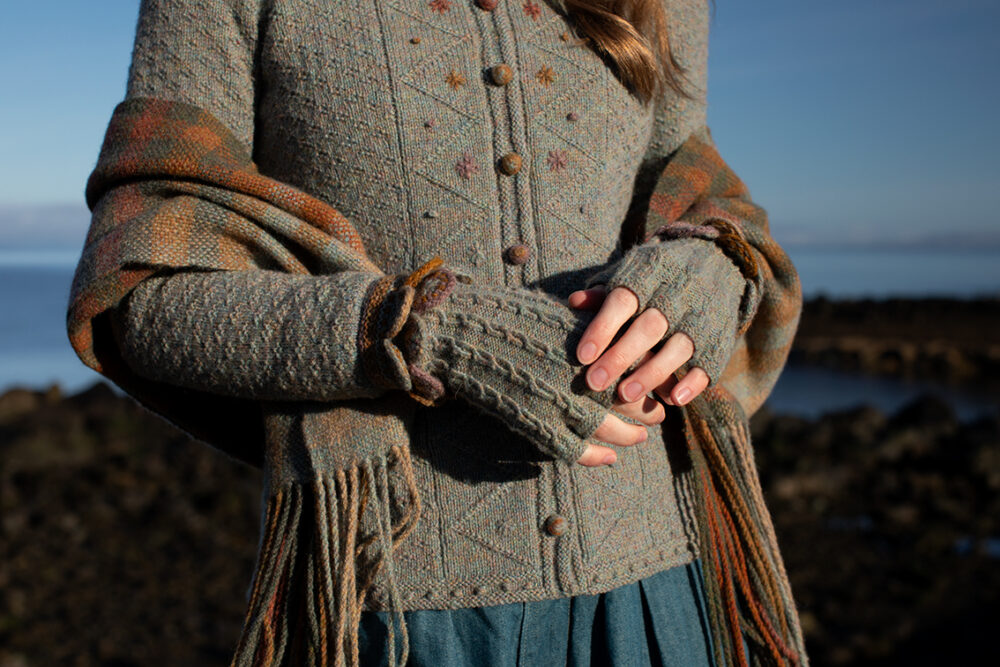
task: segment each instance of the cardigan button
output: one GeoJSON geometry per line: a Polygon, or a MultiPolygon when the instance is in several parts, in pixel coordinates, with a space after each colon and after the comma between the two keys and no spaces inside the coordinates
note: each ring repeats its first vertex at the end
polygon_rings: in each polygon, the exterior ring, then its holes
{"type": "Polygon", "coordinates": [[[507,261],[511,264],[516,265],[524,264],[530,256],[531,250],[529,246],[522,243],[518,243],[507,248],[505,253],[507,261]]]}
{"type": "Polygon", "coordinates": [[[513,70],[508,64],[499,64],[490,68],[489,72],[493,83],[500,86],[505,85],[511,81],[513,77],[513,70]]]}
{"type": "Polygon", "coordinates": [[[491,11],[496,8],[498,4],[498,0],[476,0],[476,4],[482,9],[487,11],[491,11]]]}
{"type": "Polygon", "coordinates": [[[500,160],[499,166],[502,173],[509,176],[515,175],[521,169],[522,163],[521,156],[515,152],[511,152],[504,155],[500,160]]]}
{"type": "Polygon", "coordinates": [[[564,517],[557,514],[553,514],[548,517],[545,522],[545,529],[548,534],[554,536],[562,536],[568,529],[568,520],[564,517]]]}

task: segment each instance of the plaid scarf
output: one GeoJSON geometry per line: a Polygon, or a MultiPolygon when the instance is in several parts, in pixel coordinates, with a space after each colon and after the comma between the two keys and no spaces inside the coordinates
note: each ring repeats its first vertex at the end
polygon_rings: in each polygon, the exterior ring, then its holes
{"type": "MultiPolygon", "coordinates": [[[[357,664],[359,615],[376,574],[384,568],[391,604],[395,599],[392,554],[420,517],[420,503],[408,447],[382,445],[332,447],[320,455],[263,451],[267,434],[288,436],[287,423],[263,412],[259,402],[191,390],[142,378],[132,372],[116,350],[108,314],[140,281],[160,271],[187,268],[223,270],[277,270],[308,275],[358,270],[385,275],[367,256],[354,226],[334,206],[259,173],[246,147],[218,119],[195,105],[139,96],[121,102],[112,113],[97,164],[86,183],[86,201],[94,216],[71,287],[67,323],[70,342],[83,363],[115,382],[141,404],[203,442],[267,472],[261,538],[245,622],[231,665],[312,664],[357,664]]],[[[657,182],[643,224],[644,234],[711,234],[742,268],[759,303],[755,317],[741,332],[735,353],[720,380],[681,409],[691,465],[685,476],[696,500],[695,515],[718,664],[807,664],[796,608],[754,466],[747,419],[769,393],[787,357],[802,305],[798,277],[787,256],[768,236],[766,213],[751,203],[747,189],[719,157],[707,132],[692,137],[671,156],[657,182]]],[[[347,441],[359,422],[350,402],[288,402],[283,414],[347,441]]],[[[365,418],[388,428],[419,397],[401,392],[365,418]]],[[[405,664],[408,650],[402,611],[396,611],[404,646],[399,664],[405,664]]],[[[436,257],[406,278],[412,282],[442,262],[436,257]]],[[[394,624],[389,624],[389,647],[395,646],[394,624]]]]}

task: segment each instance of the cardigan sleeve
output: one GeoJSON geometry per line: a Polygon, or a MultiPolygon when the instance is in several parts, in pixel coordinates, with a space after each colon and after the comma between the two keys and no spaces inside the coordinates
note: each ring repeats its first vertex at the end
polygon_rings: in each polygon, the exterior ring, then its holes
{"type": "MultiPolygon", "coordinates": [[[[130,290],[111,313],[112,333],[123,360],[139,376],[186,388],[251,399],[291,400],[298,399],[328,400],[378,396],[393,388],[408,389],[410,380],[397,355],[385,355],[384,371],[377,383],[365,369],[358,343],[360,321],[375,308],[379,324],[389,325],[404,314],[398,303],[374,301],[372,291],[380,275],[357,271],[318,275],[289,274],[274,270],[208,271],[192,268],[153,273],[130,290]]],[[[259,80],[255,57],[263,0],[142,0],[140,8],[125,98],[144,96],[191,103],[213,114],[253,151],[255,102],[259,80]]],[[[94,215],[121,217],[129,213],[115,206],[103,206],[94,215]]]]}

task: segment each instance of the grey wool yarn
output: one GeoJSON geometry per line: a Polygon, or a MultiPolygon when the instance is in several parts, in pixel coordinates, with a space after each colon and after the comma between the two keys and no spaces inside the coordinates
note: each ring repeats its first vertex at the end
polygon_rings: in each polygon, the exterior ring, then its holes
{"type": "Polygon", "coordinates": [[[473,406],[499,418],[545,453],[573,465],[585,451],[586,441],[603,421],[614,401],[614,386],[599,392],[589,389],[583,378],[583,364],[576,359],[575,348],[594,315],[587,311],[571,311],[543,293],[529,290],[513,291],[475,281],[472,277],[442,269],[421,282],[417,303],[403,329],[404,349],[416,378],[413,385],[424,384],[436,396],[446,389],[473,406]]]}
{"type": "Polygon", "coordinates": [[[679,331],[688,334],[694,345],[693,357],[684,364],[684,368],[700,367],[707,373],[711,385],[717,381],[734,348],[741,317],[741,298],[747,281],[736,266],[715,243],[699,238],[681,238],[665,241],[655,238],[636,248],[618,263],[586,280],[588,288],[603,283],[608,291],[620,287],[630,290],[638,299],[637,313],[651,307],[663,313],[668,323],[666,338],[679,331]]]}
{"type": "MultiPolygon", "coordinates": [[[[185,270],[152,275],[134,288],[112,315],[114,337],[126,362],[145,377],[193,389],[258,400],[299,400],[330,401],[353,397],[379,397],[387,390],[373,383],[361,365],[355,340],[367,290],[380,276],[362,271],[344,271],[329,275],[301,275],[275,271],[207,271],[185,270]]],[[[405,367],[398,368],[399,388],[408,388],[405,367]]]]}
{"type": "Polygon", "coordinates": [[[124,359],[143,376],[191,388],[262,400],[334,400],[346,396],[380,396],[391,390],[414,391],[414,385],[440,383],[439,389],[507,422],[544,453],[574,464],[614,402],[613,386],[597,393],[586,386],[574,349],[594,313],[572,310],[545,293],[528,289],[508,290],[444,268],[422,281],[419,291],[397,284],[378,300],[372,296],[380,277],[362,272],[341,272],[333,276],[305,276],[266,271],[185,271],[148,278],[134,288],[113,317],[115,335],[124,359]],[[364,347],[354,343],[370,312],[373,359],[365,361],[364,347]],[[419,313],[411,305],[439,287],[442,280],[448,285],[435,303],[419,313]],[[366,298],[349,299],[352,293],[366,298]],[[351,293],[343,287],[359,287],[351,293]]]}
{"type": "MultiPolygon", "coordinates": [[[[793,268],[767,233],[766,218],[747,196],[732,218],[752,245],[767,292],[753,326],[740,325],[749,283],[707,238],[648,239],[646,221],[692,224],[668,233],[710,235],[704,227],[744,192],[715,159],[706,123],[708,0],[665,0],[672,48],[687,73],[691,100],[669,92],[645,106],[582,39],[558,3],[531,0],[494,3],[218,0],[142,0],[124,110],[109,125],[109,150],[94,178],[93,217],[70,334],[82,359],[102,368],[165,409],[160,413],[194,425],[220,448],[264,465],[268,503],[262,516],[259,573],[235,664],[252,664],[258,647],[273,648],[278,664],[297,664],[284,631],[305,618],[295,612],[307,590],[310,617],[331,622],[297,626],[351,657],[359,612],[477,607],[599,593],[705,556],[711,545],[698,513],[716,506],[698,473],[687,436],[713,435],[734,464],[712,459],[717,469],[754,481],[738,464],[753,457],[736,427],[762,403],[781,368],[800,299],[793,268]],[[596,273],[629,288],[695,340],[700,365],[722,365],[729,336],[742,334],[718,383],[685,407],[668,406],[666,419],[609,466],[570,464],[607,411],[609,396],[581,391],[574,351],[591,314],[570,308],[564,299],[596,273]],[[440,257],[456,282],[410,280],[429,257],[440,257]],[[228,170],[205,182],[190,175],[221,161],[228,170]],[[702,172],[726,177],[704,188],[688,188],[702,172]],[[690,196],[702,191],[718,200],[692,211],[690,196]],[[104,324],[111,310],[120,365],[104,324]],[[727,407],[724,421],[702,405],[727,407]]],[[[743,537],[768,537],[765,512],[743,525],[764,525],[743,537]]]]}

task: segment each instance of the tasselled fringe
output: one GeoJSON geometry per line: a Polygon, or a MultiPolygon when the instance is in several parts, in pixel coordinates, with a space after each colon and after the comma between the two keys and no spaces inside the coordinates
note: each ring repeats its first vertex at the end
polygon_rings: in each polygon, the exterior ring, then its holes
{"type": "Polygon", "coordinates": [[[797,614],[772,523],[764,501],[752,454],[749,431],[741,420],[726,419],[725,442],[720,442],[697,406],[693,403],[684,409],[686,434],[693,465],[694,511],[699,533],[700,550],[716,663],[727,666],[771,665],[807,667],[808,662],[797,614]]]}
{"type": "Polygon", "coordinates": [[[277,665],[320,667],[355,667],[359,665],[359,624],[364,603],[377,575],[384,568],[387,595],[390,608],[387,643],[388,664],[393,667],[405,665],[409,654],[409,640],[393,566],[393,551],[417,523],[421,508],[408,447],[392,446],[389,457],[372,458],[345,469],[321,473],[308,484],[288,482],[269,492],[264,511],[263,531],[244,626],[230,667],[269,667],[277,665]],[[401,483],[403,501],[394,519],[393,489],[401,483]],[[395,627],[398,622],[402,648],[397,658],[395,627]]]}

